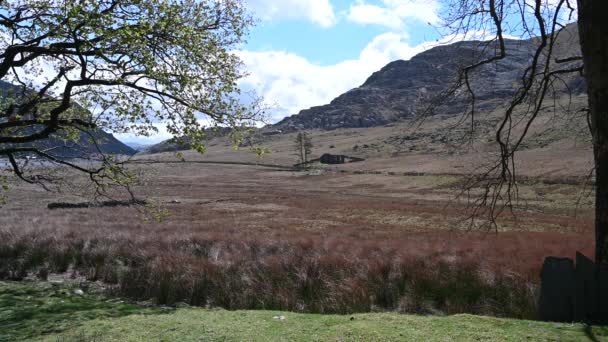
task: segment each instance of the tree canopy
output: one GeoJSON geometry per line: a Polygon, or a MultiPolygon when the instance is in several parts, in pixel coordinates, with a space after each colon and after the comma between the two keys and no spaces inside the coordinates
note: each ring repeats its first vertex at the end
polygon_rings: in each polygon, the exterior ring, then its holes
{"type": "Polygon", "coordinates": [[[254,119],[257,113],[241,102],[238,81],[245,75],[240,61],[233,52],[243,41],[253,21],[240,0],[162,0],[156,1],[134,0],[14,0],[0,2],[0,79],[5,82],[0,99],[0,157],[7,158],[12,172],[27,182],[46,185],[55,179],[28,170],[18,156],[33,155],[50,163],[63,165],[86,173],[102,192],[103,184],[120,183],[129,178],[119,159],[99,153],[88,166],[55,157],[52,150],[43,148],[38,142],[50,138],[78,140],[79,135],[86,134],[94,140],[91,131],[100,130],[122,133],[129,132],[144,136],[152,134],[162,127],[176,137],[188,137],[193,148],[202,152],[205,125],[237,126],[254,119]]]}

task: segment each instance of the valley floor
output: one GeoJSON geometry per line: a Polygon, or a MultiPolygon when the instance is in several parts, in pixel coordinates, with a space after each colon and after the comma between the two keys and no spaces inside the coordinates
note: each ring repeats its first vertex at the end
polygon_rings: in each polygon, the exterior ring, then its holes
{"type": "MultiPolygon", "coordinates": [[[[62,341],[68,335],[77,340],[123,340],[240,340],[408,340],[481,339],[492,340],[579,340],[586,337],[583,327],[454,315],[465,314],[532,319],[537,315],[540,268],[546,256],[573,257],[577,251],[593,255],[593,196],[585,178],[590,150],[576,145],[533,148],[522,154],[518,204],[514,216],[501,215],[497,231],[468,230],[466,199],[454,197],[478,161],[487,155],[478,153],[371,151],[376,145],[366,140],[373,132],[383,142],[399,128],[386,127],[363,131],[315,132],[317,151],[350,154],[358,150],[365,162],[331,166],[316,166],[304,172],[284,168],[294,163],[290,134],[269,142],[274,153],[261,160],[247,152],[230,152],[230,145],[223,142],[211,143],[209,153],[201,157],[190,150],[179,157],[173,153],[137,156],[133,168],[143,177],[135,195],[149,200],[150,208],[166,215],[161,222],[146,221],[142,212],[130,207],[102,207],[48,210],[47,204],[59,202],[77,203],[86,200],[69,192],[59,194],[14,182],[0,211],[0,280],[46,279],[51,274],[99,282],[114,296],[166,306],[184,302],[194,306],[256,311],[230,311],[183,308],[176,310],[144,309],[150,314],[140,315],[140,309],[113,301],[89,302],[82,311],[61,295],[44,293],[18,294],[22,290],[9,286],[0,307],[5,334],[0,340],[26,336],[62,341]],[[366,314],[351,316],[317,316],[309,313],[339,314],[377,312],[434,314],[430,317],[389,314],[366,314]],[[284,310],[285,321],[271,319],[280,312],[263,310],[284,310]]],[[[88,190],[91,184],[68,176],[76,185],[63,190],[88,190]]],[[[472,198],[480,193],[474,188],[472,198]]]]}
{"type": "Polygon", "coordinates": [[[390,173],[366,169],[362,171],[343,169],[358,167],[354,164],[338,168],[323,168],[301,173],[254,166],[185,163],[141,165],[146,184],[136,191],[139,196],[150,198],[168,214],[160,223],[146,222],[141,213],[129,207],[47,210],[47,204],[60,201],[81,202],[80,198],[61,196],[21,184],[8,194],[8,200],[0,217],[0,231],[14,238],[27,235],[40,237],[50,236],[60,244],[63,238],[108,239],[119,242],[132,239],[144,247],[163,241],[177,241],[195,238],[220,244],[215,250],[216,261],[230,256],[230,251],[221,245],[222,241],[256,241],[266,244],[281,244],[306,241],[339,254],[338,246],[348,246],[348,250],[381,248],[396,250],[400,256],[431,257],[448,260],[459,258],[482,261],[490,266],[536,277],[544,256],[574,257],[576,250],[592,256],[593,250],[593,198],[584,184],[549,181],[534,179],[519,186],[520,201],[515,217],[506,216],[500,220],[500,234],[482,231],[465,232],[468,224],[464,202],[454,199],[464,178],[458,175],[390,173]]]}

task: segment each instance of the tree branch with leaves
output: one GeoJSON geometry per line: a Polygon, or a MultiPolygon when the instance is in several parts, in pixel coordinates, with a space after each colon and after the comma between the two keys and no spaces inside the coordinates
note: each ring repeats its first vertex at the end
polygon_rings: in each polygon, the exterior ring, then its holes
{"type": "MultiPolygon", "coordinates": [[[[41,174],[52,166],[65,166],[87,175],[101,197],[110,183],[128,188],[133,179],[120,158],[107,156],[99,149],[86,157],[93,162],[83,163],[67,161],[54,154],[53,148],[40,143],[48,139],[70,139],[76,142],[88,133],[88,139],[96,140],[94,132],[100,130],[146,136],[156,133],[160,124],[172,135],[189,139],[194,149],[204,152],[205,129],[202,120],[213,126],[248,126],[262,113],[241,103],[238,82],[244,75],[241,61],[233,52],[242,42],[253,22],[240,0],[165,0],[155,1],[133,0],[85,0],[77,1],[31,0],[0,1],[0,79],[4,81],[0,98],[0,157],[7,158],[9,170],[22,180],[47,187],[56,180],[41,174]],[[28,168],[22,157],[28,153],[46,161],[48,167],[28,168]]],[[[103,142],[95,141],[95,147],[103,142]]]]}

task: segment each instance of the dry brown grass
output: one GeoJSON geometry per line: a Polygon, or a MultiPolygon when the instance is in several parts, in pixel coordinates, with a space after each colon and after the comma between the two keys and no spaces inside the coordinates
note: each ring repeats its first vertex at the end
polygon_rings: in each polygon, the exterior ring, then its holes
{"type": "MultiPolygon", "coordinates": [[[[118,294],[136,299],[154,299],[159,303],[187,302],[192,304],[238,308],[275,309],[311,312],[345,312],[380,310],[397,310],[411,312],[477,313],[534,318],[539,269],[545,255],[572,256],[578,250],[590,255],[592,250],[591,217],[588,208],[582,208],[577,217],[550,210],[518,213],[516,222],[504,220],[505,231],[499,234],[465,233],[451,230],[463,211],[458,205],[446,206],[450,198],[451,182],[431,176],[421,177],[331,173],[315,176],[251,167],[183,164],[158,166],[147,187],[139,191],[164,203],[172,214],[161,223],[147,223],[131,208],[98,208],[48,211],[45,204],[58,198],[33,188],[21,187],[12,192],[0,218],[0,278],[20,279],[27,275],[69,272],[105,282],[118,294]]],[[[562,191],[552,185],[551,191],[558,192],[570,201],[576,194],[570,190],[562,191]]],[[[529,192],[534,193],[535,185],[530,185],[529,192]]]]}

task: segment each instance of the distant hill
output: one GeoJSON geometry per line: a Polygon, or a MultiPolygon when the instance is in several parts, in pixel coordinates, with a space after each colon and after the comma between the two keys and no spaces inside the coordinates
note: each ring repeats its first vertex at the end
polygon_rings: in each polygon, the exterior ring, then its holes
{"type": "MultiPolygon", "coordinates": [[[[368,127],[384,125],[388,123],[413,117],[424,102],[443,91],[452,84],[459,68],[496,54],[496,43],[473,41],[465,41],[432,48],[415,56],[408,61],[400,60],[392,62],[370,76],[364,84],[341,95],[326,105],[306,109],[277,123],[274,128],[293,130],[318,128],[325,129],[368,127]]],[[[505,40],[508,57],[495,63],[483,66],[472,75],[472,87],[475,92],[478,110],[487,112],[501,105],[513,96],[524,72],[534,53],[538,42],[537,38],[526,40],[505,40]]],[[[556,49],[556,55],[562,57],[581,55],[576,24],[570,24],[560,36],[556,49]]],[[[447,115],[460,114],[468,103],[468,98],[453,98],[444,106],[437,108],[436,114],[447,115]]],[[[582,77],[570,77],[567,81],[570,89],[580,93],[585,91],[584,81],[582,77]]]]}
{"type": "Polygon", "coordinates": [[[60,132],[52,135],[51,138],[42,140],[35,143],[27,144],[23,144],[23,146],[34,146],[53,156],[61,159],[82,158],[101,153],[105,154],[126,155],[134,155],[137,151],[121,142],[111,134],[98,129],[93,130],[88,133],[81,133],[78,141],[66,140],[64,135],[60,132]]]}
{"type": "Polygon", "coordinates": [[[124,144],[130,147],[136,151],[138,152],[143,151],[149,147],[153,145],[149,144],[143,144],[132,142],[124,142],[124,144]]]}
{"type": "Polygon", "coordinates": [[[171,139],[167,140],[147,147],[141,150],[142,153],[149,153],[151,154],[167,152],[174,152],[186,150],[190,150],[191,148],[190,142],[185,138],[181,137],[183,138],[171,139]]]}
{"type": "MultiPolygon", "coordinates": [[[[60,131],[54,134],[49,138],[32,143],[15,145],[16,146],[34,146],[42,150],[55,157],[63,159],[74,158],[81,158],[100,153],[107,154],[115,154],[132,155],[136,153],[136,150],[126,145],[118,140],[111,134],[99,129],[95,129],[87,133],[81,132],[78,141],[66,140],[65,134],[60,131]]],[[[0,80],[0,97],[4,98],[17,96],[22,91],[23,87],[0,80]]],[[[90,117],[90,112],[80,106],[84,116],[90,117]]],[[[28,134],[27,129],[21,133],[28,134]]],[[[29,131],[33,130],[30,127],[29,131]]]]}
{"type": "MultiPolygon", "coordinates": [[[[185,137],[175,138],[166,140],[157,144],[145,147],[140,152],[145,153],[153,154],[167,152],[173,152],[189,150],[191,149],[191,145],[189,140],[185,137]]],[[[232,131],[232,128],[228,127],[213,127],[215,128],[210,128],[205,131],[207,141],[214,138],[225,137],[229,135],[232,131]]]]}

